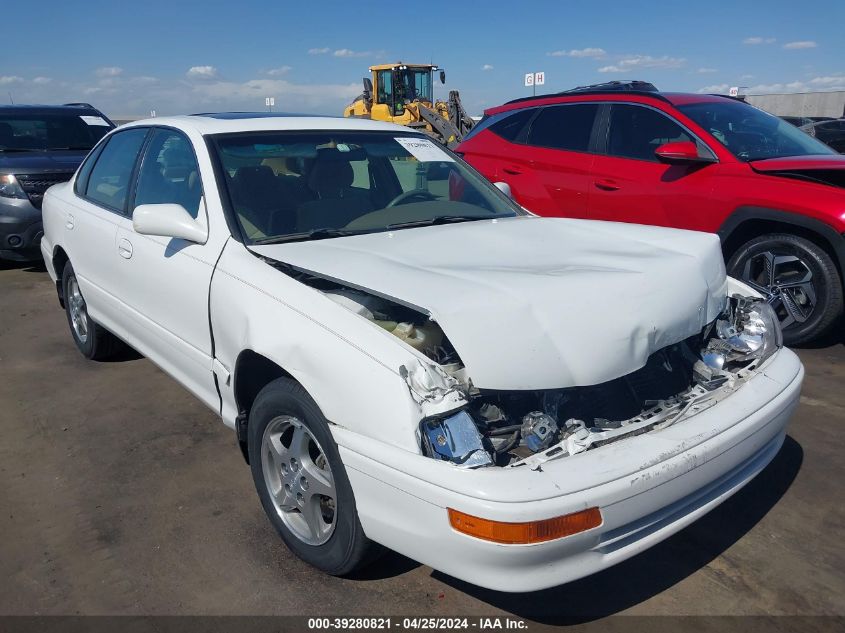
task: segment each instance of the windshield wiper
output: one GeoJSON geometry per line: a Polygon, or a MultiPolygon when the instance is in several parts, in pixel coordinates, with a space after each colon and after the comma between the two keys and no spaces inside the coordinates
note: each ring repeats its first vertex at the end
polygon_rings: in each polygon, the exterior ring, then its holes
{"type": "Polygon", "coordinates": [[[420,220],[389,224],[386,228],[389,230],[427,226],[438,225],[442,224],[491,219],[483,216],[455,215],[444,215],[420,220]]]}
{"type": "Polygon", "coordinates": [[[263,238],[254,241],[253,244],[258,245],[278,244],[282,243],[325,239],[355,235],[373,232],[372,230],[354,230],[327,227],[314,229],[307,231],[278,236],[263,238]]]}
{"type": "Polygon", "coordinates": [[[0,148],[0,152],[4,153],[31,152],[37,152],[44,151],[43,149],[25,148],[19,148],[12,147],[8,148],[0,148]]]}
{"type": "Polygon", "coordinates": [[[70,150],[89,151],[93,148],[90,146],[65,146],[61,147],[51,147],[46,149],[45,151],[70,150]]]}

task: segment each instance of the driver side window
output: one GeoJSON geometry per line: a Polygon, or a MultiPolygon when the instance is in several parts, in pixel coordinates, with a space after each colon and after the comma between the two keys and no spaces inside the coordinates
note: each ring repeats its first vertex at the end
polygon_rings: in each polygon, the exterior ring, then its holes
{"type": "Polygon", "coordinates": [[[613,104],[611,113],[607,152],[610,156],[658,162],[654,152],[659,146],[669,142],[695,141],[682,127],[665,115],[650,108],[640,106],[623,104],[613,104]]]}
{"type": "Polygon", "coordinates": [[[190,141],[180,133],[173,130],[156,129],[149,143],[140,170],[134,206],[146,204],[175,203],[186,209],[192,218],[197,218],[199,214],[202,189],[197,162],[190,141]]]}

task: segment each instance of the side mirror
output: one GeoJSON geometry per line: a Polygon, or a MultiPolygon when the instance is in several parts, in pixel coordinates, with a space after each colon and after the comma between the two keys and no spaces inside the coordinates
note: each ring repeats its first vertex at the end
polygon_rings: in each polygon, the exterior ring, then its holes
{"type": "Polygon", "coordinates": [[[510,198],[513,199],[513,196],[511,188],[509,184],[505,182],[500,181],[492,184],[503,193],[510,198]]]}
{"type": "Polygon", "coordinates": [[[446,75],[445,70],[440,70],[439,75],[439,79],[440,77],[441,84],[445,84],[446,80],[446,75]]]}
{"type": "Polygon", "coordinates": [[[191,216],[185,208],[178,204],[168,203],[161,204],[146,204],[137,206],[134,210],[132,218],[134,231],[141,234],[183,239],[194,243],[206,243],[208,236],[208,230],[191,216]]]}
{"type": "Polygon", "coordinates": [[[655,155],[660,161],[671,164],[711,163],[715,162],[713,158],[701,155],[696,144],[690,141],[664,143],[655,150],[655,155]]]}

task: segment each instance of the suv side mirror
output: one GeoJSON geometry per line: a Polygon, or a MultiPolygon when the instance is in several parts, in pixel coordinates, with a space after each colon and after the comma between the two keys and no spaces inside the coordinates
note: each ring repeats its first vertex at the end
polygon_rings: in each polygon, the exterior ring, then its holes
{"type": "Polygon", "coordinates": [[[655,155],[660,161],[671,164],[712,163],[716,161],[712,158],[707,156],[702,156],[699,152],[696,143],[689,141],[679,141],[666,143],[658,147],[655,151],[655,155]]]}
{"type": "Polygon", "coordinates": [[[140,234],[177,238],[201,244],[206,242],[208,237],[208,230],[192,217],[185,208],[178,204],[168,203],[160,204],[146,204],[137,206],[134,210],[132,218],[134,230],[140,234]]]}
{"type": "Polygon", "coordinates": [[[499,181],[492,184],[509,198],[513,199],[513,196],[511,188],[509,184],[502,181],[499,181]]]}

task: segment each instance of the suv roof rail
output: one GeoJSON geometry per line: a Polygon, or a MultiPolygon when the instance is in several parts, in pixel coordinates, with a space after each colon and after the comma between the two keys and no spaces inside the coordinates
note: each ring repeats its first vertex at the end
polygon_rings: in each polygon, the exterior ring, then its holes
{"type": "Polygon", "coordinates": [[[639,80],[617,80],[603,83],[577,87],[568,90],[552,93],[519,98],[509,101],[505,105],[548,98],[578,95],[605,94],[621,93],[651,97],[669,103],[668,99],[651,83],[639,80]]]}
{"type": "Polygon", "coordinates": [[[94,108],[91,104],[83,102],[72,102],[70,103],[61,104],[64,106],[75,107],[84,107],[94,109],[94,108]]]}
{"type": "Polygon", "coordinates": [[[660,92],[652,83],[640,80],[615,80],[602,83],[576,87],[562,92],[567,93],[589,91],[607,91],[611,92],[622,91],[651,92],[660,92]]]}

